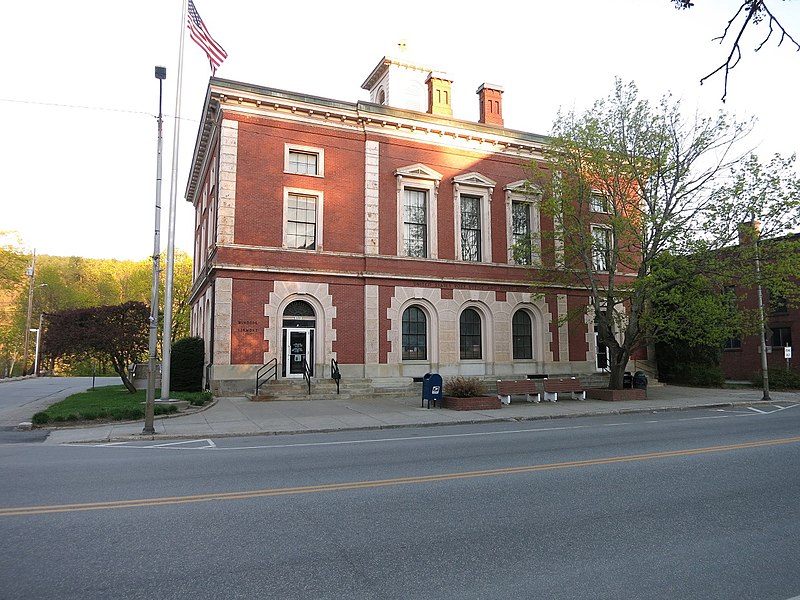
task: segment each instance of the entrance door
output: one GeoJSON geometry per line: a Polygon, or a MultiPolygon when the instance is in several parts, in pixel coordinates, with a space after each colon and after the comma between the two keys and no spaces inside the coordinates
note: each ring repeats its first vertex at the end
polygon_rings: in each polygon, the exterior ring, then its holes
{"type": "Polygon", "coordinates": [[[313,337],[312,335],[313,329],[286,329],[284,356],[286,368],[286,377],[303,377],[303,358],[313,373],[313,356],[312,347],[313,337]]]}

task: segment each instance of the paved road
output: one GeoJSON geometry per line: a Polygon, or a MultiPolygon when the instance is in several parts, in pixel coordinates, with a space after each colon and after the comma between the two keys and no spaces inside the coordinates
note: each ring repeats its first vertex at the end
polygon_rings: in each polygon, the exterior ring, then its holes
{"type": "Polygon", "coordinates": [[[795,562],[800,550],[800,478],[796,477],[800,453],[800,405],[596,417],[565,420],[303,435],[57,446],[37,444],[0,446],[0,596],[11,599],[71,598],[349,598],[549,598],[677,598],[785,600],[800,595],[800,573],[795,562]]]}
{"type": "Polygon", "coordinates": [[[93,384],[99,387],[121,383],[118,377],[41,377],[37,378],[21,378],[0,380],[0,427],[13,427],[24,421],[29,421],[33,414],[68,396],[91,388],[93,384]]]}

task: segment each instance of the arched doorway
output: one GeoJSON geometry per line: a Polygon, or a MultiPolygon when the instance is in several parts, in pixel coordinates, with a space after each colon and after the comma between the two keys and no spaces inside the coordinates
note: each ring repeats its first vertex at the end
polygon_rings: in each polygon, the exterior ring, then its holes
{"type": "Polygon", "coordinates": [[[314,310],[310,304],[301,300],[294,300],[286,307],[283,314],[282,331],[282,354],[283,358],[282,371],[283,377],[292,378],[303,377],[303,362],[307,364],[313,377],[314,371],[314,339],[316,321],[314,310]]]}

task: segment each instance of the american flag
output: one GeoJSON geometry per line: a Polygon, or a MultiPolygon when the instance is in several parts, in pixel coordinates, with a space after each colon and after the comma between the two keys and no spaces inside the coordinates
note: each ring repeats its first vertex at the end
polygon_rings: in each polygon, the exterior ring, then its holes
{"type": "Polygon", "coordinates": [[[192,1],[193,0],[189,0],[187,20],[191,39],[197,43],[205,52],[209,60],[212,71],[213,76],[217,69],[227,57],[225,50],[216,42],[208,31],[192,1]]]}

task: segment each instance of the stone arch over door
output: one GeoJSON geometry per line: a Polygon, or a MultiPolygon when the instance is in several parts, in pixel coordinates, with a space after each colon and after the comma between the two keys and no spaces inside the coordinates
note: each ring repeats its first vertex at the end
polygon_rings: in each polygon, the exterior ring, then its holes
{"type": "Polygon", "coordinates": [[[336,338],[336,332],[333,326],[333,320],[336,316],[336,308],[333,303],[333,299],[329,292],[327,284],[315,283],[276,281],[265,307],[265,315],[269,320],[269,326],[265,333],[265,338],[269,341],[268,351],[264,353],[264,363],[276,357],[280,365],[282,361],[282,336],[284,312],[292,301],[301,300],[310,305],[315,313],[315,336],[314,345],[315,377],[324,377],[325,364],[336,357],[331,345],[336,338]]]}

